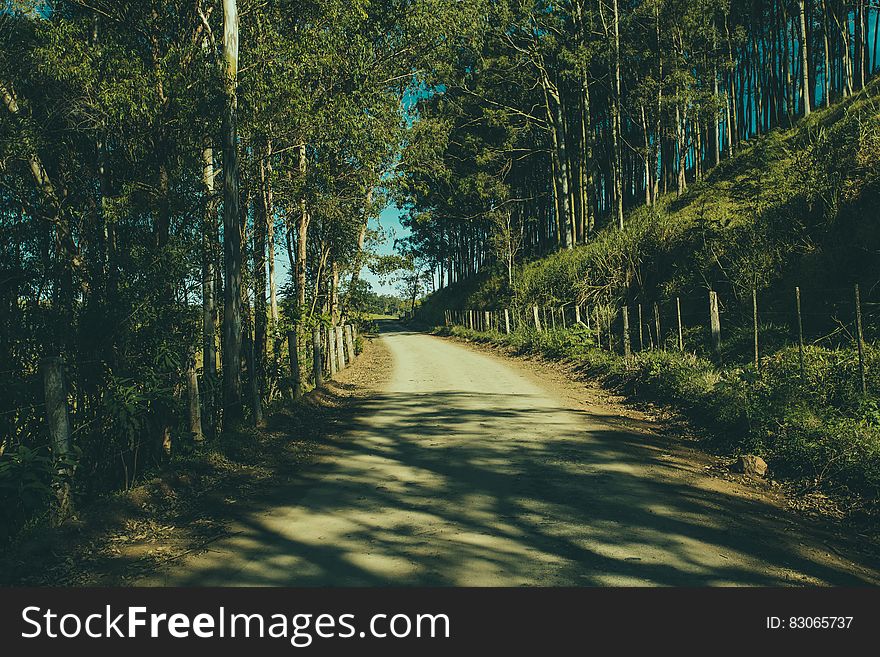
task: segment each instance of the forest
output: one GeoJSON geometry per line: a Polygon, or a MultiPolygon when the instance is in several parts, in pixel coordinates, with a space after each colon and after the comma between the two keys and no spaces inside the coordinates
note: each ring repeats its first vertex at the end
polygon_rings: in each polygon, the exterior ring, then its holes
{"type": "Polygon", "coordinates": [[[453,0],[337,2],[142,0],[73,0],[53,2],[6,2],[0,12],[0,237],[0,448],[4,494],[19,496],[23,504],[5,508],[4,527],[9,532],[46,509],[63,479],[80,500],[131,485],[148,469],[199,439],[211,440],[236,422],[260,422],[264,409],[283,396],[296,397],[311,384],[304,373],[294,381],[290,364],[310,358],[313,326],[332,327],[359,311],[349,302],[375,235],[367,224],[381,210],[407,123],[403,100],[435,70],[457,44],[473,34],[478,7],[464,10],[453,0]],[[46,363],[60,356],[69,408],[69,447],[49,448],[44,391],[46,363]]]}
{"type": "MultiPolygon", "coordinates": [[[[380,276],[398,276],[410,310],[423,291],[476,283],[499,271],[488,305],[576,297],[598,303],[698,287],[709,277],[721,278],[724,259],[700,263],[689,243],[665,250],[667,261],[693,257],[694,266],[646,269],[645,240],[661,241],[667,213],[722,176],[733,176],[746,155],[758,171],[769,157],[755,145],[809,152],[828,165],[792,226],[786,213],[773,214],[774,250],[761,259],[753,248],[730,263],[744,280],[724,279],[736,290],[765,289],[781,279],[794,260],[788,247],[849,208],[877,207],[877,109],[863,100],[880,65],[880,4],[866,0],[471,0],[5,0],[0,12],[0,450],[0,489],[22,502],[2,509],[0,537],[11,535],[27,523],[135,484],[151,469],[239,424],[261,424],[267,412],[316,386],[311,367],[315,334],[330,342],[337,327],[403,305],[370,292],[361,278],[366,267],[380,276]],[[385,207],[397,205],[405,215],[396,256],[378,255],[384,234],[374,221],[385,207]],[[840,104],[862,102],[848,125],[862,135],[832,143],[829,113],[840,104]],[[562,265],[565,275],[536,283],[537,257],[594,254],[562,265]],[[814,127],[803,145],[773,143],[774,135],[800,125],[814,127]],[[45,405],[48,388],[63,391],[67,416],[45,405]],[[843,174],[831,165],[845,158],[859,167],[843,174]]],[[[757,192],[710,208],[717,223],[764,215],[774,203],[757,192]]],[[[805,162],[754,184],[759,191],[802,184],[805,162]]],[[[742,230],[733,240],[764,244],[758,231],[742,230]]],[[[858,278],[876,254],[848,264],[858,278]]]]}
{"type": "Polygon", "coordinates": [[[439,287],[467,278],[488,264],[503,263],[510,279],[516,261],[588,243],[598,229],[612,224],[623,230],[627,214],[641,206],[654,206],[667,194],[682,195],[755,138],[779,128],[789,128],[814,111],[859,92],[880,67],[878,45],[879,6],[877,2],[700,0],[695,2],[650,0],[641,2],[498,3],[476,50],[459,50],[441,93],[430,93],[417,104],[420,120],[413,128],[404,156],[401,198],[410,204],[409,223],[420,254],[431,263],[439,287]]]}

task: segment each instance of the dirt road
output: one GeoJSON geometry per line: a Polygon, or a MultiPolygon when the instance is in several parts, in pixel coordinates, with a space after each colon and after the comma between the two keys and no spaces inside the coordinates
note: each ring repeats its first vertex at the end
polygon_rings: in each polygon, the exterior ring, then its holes
{"type": "Polygon", "coordinates": [[[846,547],[831,547],[822,529],[750,493],[748,487],[711,477],[687,452],[621,418],[615,406],[578,399],[575,386],[567,393],[501,357],[480,353],[450,340],[394,329],[381,337],[394,365],[385,383],[363,402],[355,420],[341,432],[318,467],[295,486],[268,492],[259,503],[230,507],[233,535],[212,545],[207,552],[178,560],[163,572],[137,583],[144,585],[720,585],[879,584],[880,576],[870,565],[854,563],[846,547]]]}

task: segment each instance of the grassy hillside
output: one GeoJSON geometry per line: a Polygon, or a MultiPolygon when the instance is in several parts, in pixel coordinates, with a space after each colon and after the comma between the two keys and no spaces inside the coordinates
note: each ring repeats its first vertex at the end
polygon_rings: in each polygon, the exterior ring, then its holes
{"type": "MultiPolygon", "coordinates": [[[[777,475],[863,499],[875,511],[880,491],[880,354],[871,344],[878,338],[880,262],[880,82],[875,82],[857,96],[814,115],[790,130],[777,130],[752,142],[682,196],[665,195],[655,207],[643,207],[628,215],[624,231],[604,227],[587,245],[520,265],[511,290],[502,275],[489,272],[431,296],[422,305],[422,321],[439,324],[445,309],[525,308],[534,304],[552,308],[576,302],[601,312],[606,342],[598,345],[595,332],[583,326],[566,330],[537,331],[525,321],[512,336],[455,329],[457,334],[573,362],[590,375],[623,392],[673,404],[703,426],[728,452],[756,452],[766,457],[777,475]],[[631,327],[637,326],[633,309],[640,303],[646,311],[658,302],[664,327],[659,340],[667,349],[640,351],[635,328],[630,328],[635,355],[623,359],[619,307],[625,303],[630,309],[631,327]],[[866,338],[867,394],[862,394],[855,335],[853,284],[861,285],[866,338]],[[709,348],[706,291],[717,290],[721,299],[724,348],[720,357],[709,348]],[[753,366],[752,289],[759,298],[760,368],[753,366]],[[805,350],[797,348],[794,286],[802,288],[805,350]],[[685,350],[679,352],[673,314],[676,296],[682,300],[685,350]],[[616,337],[608,350],[608,331],[616,337]]],[[[649,340],[654,325],[646,318],[642,326],[649,340]]]]}
{"type": "Polygon", "coordinates": [[[753,286],[768,300],[787,294],[797,284],[808,294],[837,286],[843,289],[858,281],[869,296],[880,277],[880,81],[876,81],[858,96],[816,113],[790,130],[776,130],[743,147],[733,158],[723,161],[703,182],[693,185],[685,195],[666,194],[652,207],[641,207],[628,215],[624,232],[609,226],[597,232],[589,244],[519,266],[512,290],[500,276],[486,274],[435,294],[423,304],[423,317],[437,321],[445,307],[496,307],[513,304],[557,304],[578,300],[590,303],[645,302],[705,294],[705,289],[718,289],[728,312],[750,299],[753,286]]]}

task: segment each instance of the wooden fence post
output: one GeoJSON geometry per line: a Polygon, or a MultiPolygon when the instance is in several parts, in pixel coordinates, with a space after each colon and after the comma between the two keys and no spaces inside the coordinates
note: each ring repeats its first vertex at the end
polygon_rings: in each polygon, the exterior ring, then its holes
{"type": "Polygon", "coordinates": [[[581,315],[580,304],[575,304],[575,321],[578,326],[582,323],[581,319],[581,315]]]}
{"type": "MultiPolygon", "coordinates": [[[[51,443],[52,454],[56,459],[68,457],[70,451],[70,427],[67,402],[67,391],[63,373],[62,361],[60,357],[52,357],[43,360],[42,364],[46,415],[51,443]]],[[[57,508],[52,521],[60,522],[72,512],[72,502],[70,492],[70,478],[72,474],[64,465],[57,470],[60,477],[60,484],[57,490],[57,508]]]]}
{"type": "Polygon", "coordinates": [[[337,362],[335,331],[335,325],[331,324],[327,330],[327,349],[329,372],[331,378],[336,374],[338,361],[337,362]]]}
{"type": "Polygon", "coordinates": [[[510,325],[510,318],[509,309],[505,307],[504,311],[505,331],[506,334],[510,334],[511,330],[510,325]]]}
{"type": "Polygon", "coordinates": [[[300,366],[298,354],[298,348],[297,333],[291,330],[287,335],[293,394],[294,399],[300,399],[303,393],[300,366]]]}
{"type": "Polygon", "coordinates": [[[552,329],[556,331],[556,311],[555,307],[551,307],[550,310],[551,319],[552,325],[552,329]]]}
{"type": "Polygon", "coordinates": [[[625,358],[629,358],[631,355],[630,330],[628,308],[625,304],[622,308],[622,331],[623,349],[625,358]]]}
{"type": "Polygon", "coordinates": [[[856,317],[856,334],[858,347],[859,367],[860,371],[861,389],[863,395],[867,394],[865,355],[862,319],[859,284],[855,284],[854,288],[856,317]]]}
{"type": "Polygon", "coordinates": [[[542,330],[541,323],[539,317],[539,311],[537,305],[533,305],[533,313],[535,326],[536,330],[540,332],[542,330]]]}
{"type": "Polygon", "coordinates": [[[347,367],[344,344],[343,329],[342,325],[337,325],[335,330],[336,334],[336,350],[338,362],[338,370],[341,371],[347,367]]]}
{"type": "Polygon", "coordinates": [[[798,336],[799,350],[799,361],[801,374],[803,377],[804,371],[804,344],[803,329],[801,307],[801,299],[800,288],[796,286],[795,291],[798,336]]]}
{"type": "Polygon", "coordinates": [[[717,292],[709,290],[709,303],[710,323],[712,347],[716,355],[720,358],[721,352],[721,331],[719,305],[717,292]]]}
{"type": "Polygon", "coordinates": [[[683,327],[682,323],[680,301],[680,297],[676,297],[677,326],[678,328],[678,345],[679,351],[684,351],[683,338],[683,327]]]}
{"type": "Polygon", "coordinates": [[[350,363],[354,361],[356,355],[355,352],[355,346],[352,331],[352,327],[350,324],[346,324],[344,328],[346,346],[348,354],[348,359],[350,363]]]}
{"type": "Polygon", "coordinates": [[[560,309],[561,318],[561,322],[563,330],[567,328],[566,324],[565,315],[565,306],[563,305],[560,309]]]}
{"type": "Polygon", "coordinates": [[[313,366],[313,375],[316,389],[323,386],[323,367],[322,344],[320,326],[315,326],[312,331],[313,366]]]}
{"type": "Polygon", "coordinates": [[[601,325],[598,305],[594,307],[594,314],[596,330],[596,336],[597,344],[598,348],[602,349],[601,334],[601,325]]]}
{"type": "Polygon", "coordinates": [[[759,341],[759,333],[758,310],[756,289],[753,288],[752,293],[753,326],[753,336],[754,362],[756,370],[760,370],[759,341]]]}
{"type": "Polygon", "coordinates": [[[490,311],[485,311],[484,314],[484,322],[485,324],[484,331],[491,331],[491,318],[490,311]]]}

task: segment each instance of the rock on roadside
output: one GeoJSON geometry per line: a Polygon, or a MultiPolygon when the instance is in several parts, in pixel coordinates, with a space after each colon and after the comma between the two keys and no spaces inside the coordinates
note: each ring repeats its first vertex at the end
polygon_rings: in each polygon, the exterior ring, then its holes
{"type": "Polygon", "coordinates": [[[763,477],[767,474],[768,467],[767,463],[760,457],[753,455],[743,455],[738,458],[731,468],[733,472],[741,473],[753,477],[763,477]]]}

